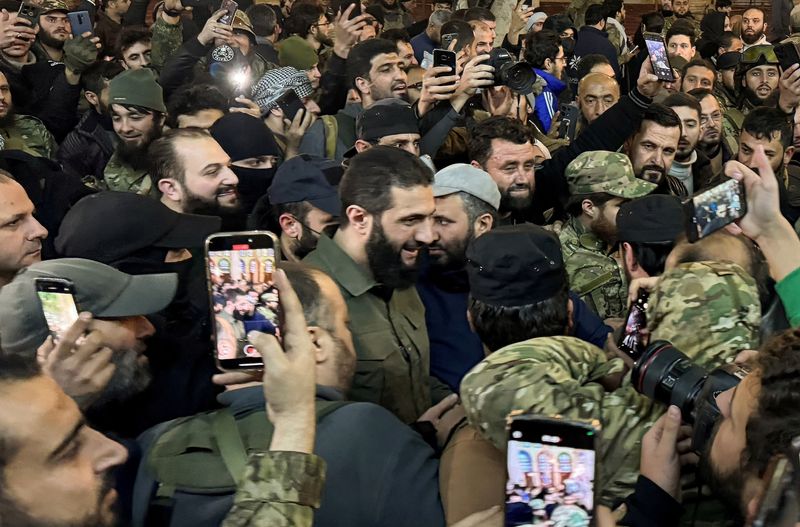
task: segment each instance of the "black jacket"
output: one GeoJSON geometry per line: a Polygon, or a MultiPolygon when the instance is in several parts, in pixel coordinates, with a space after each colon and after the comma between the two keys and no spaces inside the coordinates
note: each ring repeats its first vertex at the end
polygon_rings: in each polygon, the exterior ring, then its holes
{"type": "Polygon", "coordinates": [[[627,512],[623,519],[619,522],[619,526],[638,527],[673,527],[678,524],[684,508],[673,498],[649,479],[640,475],[633,492],[625,501],[627,512]]]}
{"type": "Polygon", "coordinates": [[[590,26],[584,26],[578,31],[569,73],[570,78],[577,78],[576,73],[576,68],[580,58],[589,54],[601,54],[607,57],[618,79],[622,78],[616,52],[614,46],[608,39],[607,33],[590,26]]]}
{"type": "Polygon", "coordinates": [[[57,151],[56,158],[61,165],[65,173],[82,179],[86,176],[93,176],[98,181],[102,181],[105,167],[115,149],[116,136],[109,120],[104,118],[93,110],[89,110],[85,113],[77,127],[67,135],[57,151]]]}

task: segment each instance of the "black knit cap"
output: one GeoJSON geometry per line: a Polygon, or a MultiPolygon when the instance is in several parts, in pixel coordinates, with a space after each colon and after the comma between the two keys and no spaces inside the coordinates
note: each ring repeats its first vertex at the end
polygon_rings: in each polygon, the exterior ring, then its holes
{"type": "Polygon", "coordinates": [[[282,154],[272,133],[262,120],[250,115],[236,112],[228,114],[216,121],[209,131],[213,137],[234,162],[250,158],[262,156],[275,156],[280,157],[282,154]]]}
{"type": "Polygon", "coordinates": [[[639,243],[661,243],[674,242],[678,236],[684,229],[683,207],[679,199],[675,196],[661,195],[648,195],[625,203],[621,205],[617,215],[617,237],[619,241],[639,243]]]}

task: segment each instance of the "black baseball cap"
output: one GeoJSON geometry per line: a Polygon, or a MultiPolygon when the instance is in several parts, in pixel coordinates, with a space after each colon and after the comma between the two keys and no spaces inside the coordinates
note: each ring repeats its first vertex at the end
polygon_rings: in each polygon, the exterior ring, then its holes
{"type": "Polygon", "coordinates": [[[292,203],[306,201],[316,207],[335,216],[339,216],[341,211],[341,202],[338,195],[337,186],[343,172],[343,168],[339,162],[317,156],[305,154],[291,158],[280,165],[268,190],[269,203],[274,204],[292,203]]]}
{"type": "Polygon", "coordinates": [[[375,103],[359,115],[356,121],[357,138],[366,141],[375,141],[390,135],[420,133],[418,120],[412,107],[406,102],[400,99],[384,99],[375,103]]]}
{"type": "Polygon", "coordinates": [[[617,216],[617,237],[619,241],[639,243],[663,243],[674,242],[678,236],[684,229],[683,207],[679,199],[675,196],[663,195],[650,195],[629,201],[620,206],[617,216]]]}
{"type": "Polygon", "coordinates": [[[220,230],[222,221],[218,217],[178,213],[156,199],[128,192],[105,191],[87,196],[76,203],[65,216],[55,242],[56,251],[62,256],[89,259],[108,264],[112,264],[146,248],[181,249],[202,247],[207,236],[220,230]]]}
{"type": "Polygon", "coordinates": [[[496,228],[472,241],[466,252],[471,297],[488,304],[509,307],[527,305],[552,298],[563,287],[566,278],[560,242],[555,234],[533,224],[521,224],[496,228]]]}

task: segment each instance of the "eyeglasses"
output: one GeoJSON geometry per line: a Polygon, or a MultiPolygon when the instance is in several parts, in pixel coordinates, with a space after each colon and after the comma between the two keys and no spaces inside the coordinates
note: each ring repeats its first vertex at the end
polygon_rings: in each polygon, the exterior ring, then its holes
{"type": "Polygon", "coordinates": [[[314,27],[320,27],[327,26],[331,25],[331,22],[327,20],[324,22],[319,22],[312,25],[314,27]]]}
{"type": "Polygon", "coordinates": [[[701,115],[700,122],[701,126],[708,126],[711,122],[718,123],[722,121],[722,112],[716,112],[709,115],[701,115]]]}
{"type": "Polygon", "coordinates": [[[773,46],[769,45],[755,45],[743,51],[740,63],[745,64],[756,64],[760,63],[771,64],[780,64],[774,50],[773,46]]]}

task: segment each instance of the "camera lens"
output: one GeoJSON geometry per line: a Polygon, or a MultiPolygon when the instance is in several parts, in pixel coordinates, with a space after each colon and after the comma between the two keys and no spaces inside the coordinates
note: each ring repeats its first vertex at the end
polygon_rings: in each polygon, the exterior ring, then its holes
{"type": "Polygon", "coordinates": [[[648,346],[632,371],[631,380],[636,390],[646,396],[667,405],[674,405],[680,408],[684,422],[693,423],[695,406],[698,395],[709,373],[703,368],[696,365],[684,354],[665,341],[655,341],[648,346]]]}
{"type": "Polygon", "coordinates": [[[494,82],[495,86],[508,86],[511,90],[524,95],[530,93],[536,80],[536,75],[531,65],[527,63],[515,61],[508,51],[502,48],[495,48],[490,53],[490,58],[487,64],[495,68],[494,77],[494,82]]]}

